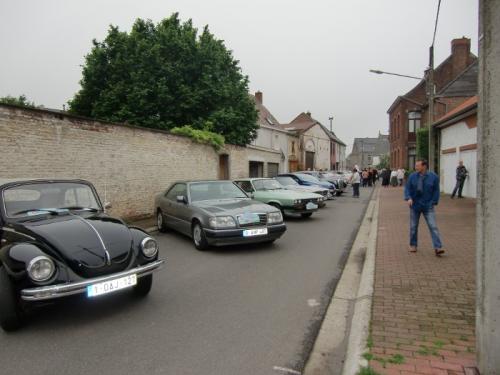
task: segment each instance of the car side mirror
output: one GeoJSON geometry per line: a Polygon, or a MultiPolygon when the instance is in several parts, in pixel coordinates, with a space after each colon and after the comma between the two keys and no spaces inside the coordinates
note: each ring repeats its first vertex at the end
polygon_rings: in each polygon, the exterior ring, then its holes
{"type": "Polygon", "coordinates": [[[186,204],[187,202],[187,200],[185,196],[181,195],[180,195],[176,197],[177,202],[180,203],[186,204]]]}
{"type": "Polygon", "coordinates": [[[254,197],[254,192],[249,192],[247,193],[249,197],[253,199],[254,197]]]}
{"type": "Polygon", "coordinates": [[[104,205],[104,209],[107,210],[112,208],[112,204],[109,202],[105,202],[104,205]]]}

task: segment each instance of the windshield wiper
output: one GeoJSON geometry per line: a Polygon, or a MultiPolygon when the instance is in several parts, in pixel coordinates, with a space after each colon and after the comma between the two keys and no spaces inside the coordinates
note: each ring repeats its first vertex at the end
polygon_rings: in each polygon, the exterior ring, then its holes
{"type": "Polygon", "coordinates": [[[60,211],[53,209],[28,209],[20,211],[14,213],[13,215],[20,215],[25,214],[30,212],[34,212],[49,213],[55,215],[59,214],[60,212],[60,211]]]}
{"type": "Polygon", "coordinates": [[[73,210],[82,210],[96,212],[99,210],[97,209],[92,207],[74,206],[66,206],[68,207],[63,207],[60,209],[73,210]]]}

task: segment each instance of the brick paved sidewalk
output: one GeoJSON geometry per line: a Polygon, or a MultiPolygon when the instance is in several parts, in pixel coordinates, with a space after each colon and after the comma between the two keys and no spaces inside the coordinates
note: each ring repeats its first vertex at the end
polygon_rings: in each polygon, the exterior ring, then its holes
{"type": "Polygon", "coordinates": [[[475,366],[475,339],[474,334],[475,312],[475,201],[471,199],[452,199],[443,195],[436,209],[438,226],[440,230],[444,247],[448,253],[440,259],[434,255],[425,219],[421,218],[419,232],[419,251],[415,254],[408,253],[409,211],[403,200],[402,188],[380,188],[379,221],[374,294],[370,341],[372,359],[369,365],[380,374],[396,375],[425,374],[448,375],[465,374],[464,367],[475,366]]]}

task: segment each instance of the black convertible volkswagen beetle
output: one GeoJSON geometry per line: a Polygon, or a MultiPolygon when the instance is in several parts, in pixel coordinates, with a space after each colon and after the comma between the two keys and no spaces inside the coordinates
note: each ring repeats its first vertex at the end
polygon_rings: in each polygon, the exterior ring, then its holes
{"type": "Polygon", "coordinates": [[[122,221],[107,215],[93,185],[83,180],[0,180],[0,324],[4,330],[14,330],[21,325],[23,314],[30,306],[61,297],[82,293],[91,298],[131,287],[136,295],[143,296],[148,294],[152,285],[152,273],[162,265],[163,261],[158,259],[158,246],[155,240],[139,228],[129,227],[122,221]]]}

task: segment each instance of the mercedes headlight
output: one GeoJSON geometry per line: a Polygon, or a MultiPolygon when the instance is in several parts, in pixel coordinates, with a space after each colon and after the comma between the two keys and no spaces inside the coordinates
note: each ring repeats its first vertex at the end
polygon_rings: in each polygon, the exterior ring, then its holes
{"type": "Polygon", "coordinates": [[[302,201],[300,199],[296,199],[295,201],[294,199],[294,204],[300,204],[302,201]]]}
{"type": "Polygon", "coordinates": [[[41,282],[49,280],[53,275],[55,271],[55,265],[53,261],[49,258],[45,256],[37,256],[30,261],[27,267],[27,271],[30,278],[37,282],[41,282]]]}
{"type": "Polygon", "coordinates": [[[268,213],[267,220],[268,224],[277,224],[283,222],[283,217],[281,212],[279,211],[275,212],[268,213]]]}
{"type": "Polygon", "coordinates": [[[209,218],[209,225],[213,228],[219,229],[222,228],[231,228],[236,227],[236,223],[233,217],[229,216],[215,216],[217,217],[213,217],[209,218]]]}
{"type": "Polygon", "coordinates": [[[158,250],[158,246],[157,241],[150,237],[147,237],[142,240],[141,245],[141,250],[145,257],[150,258],[154,257],[157,254],[158,250]]]}

